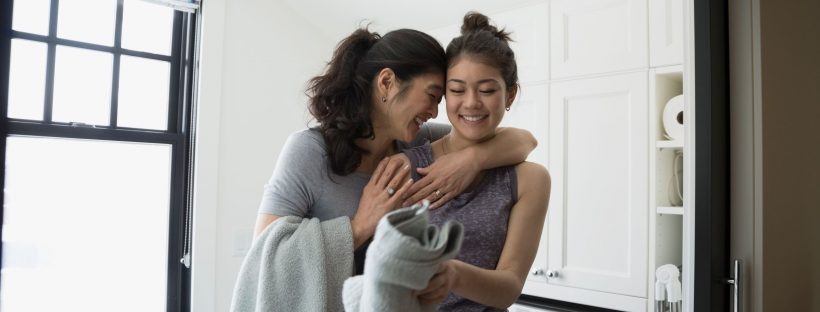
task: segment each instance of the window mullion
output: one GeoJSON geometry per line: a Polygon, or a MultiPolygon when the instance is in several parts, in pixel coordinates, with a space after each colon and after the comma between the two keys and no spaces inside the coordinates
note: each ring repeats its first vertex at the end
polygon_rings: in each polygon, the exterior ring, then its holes
{"type": "Polygon", "coordinates": [[[47,57],[46,74],[46,81],[44,111],[43,121],[48,122],[52,122],[53,100],[55,73],[56,47],[58,16],[59,0],[51,0],[49,24],[49,37],[47,57]]]}
{"type": "Polygon", "coordinates": [[[123,11],[123,6],[124,0],[118,0],[116,18],[114,50],[116,51],[113,56],[112,79],[111,105],[110,108],[110,118],[109,122],[110,126],[116,128],[117,126],[118,109],[119,87],[120,63],[121,53],[120,53],[122,37],[123,11]]]}
{"type": "MultiPolygon", "coordinates": [[[[184,68],[181,63],[181,50],[184,44],[181,40],[185,37],[182,35],[183,17],[183,13],[175,11],[174,16],[172,42],[172,55],[170,77],[170,90],[180,90],[180,82],[184,72],[184,68]]],[[[179,120],[181,110],[179,108],[181,102],[179,99],[180,92],[169,92],[168,119],[168,132],[182,133],[179,120]]]]}

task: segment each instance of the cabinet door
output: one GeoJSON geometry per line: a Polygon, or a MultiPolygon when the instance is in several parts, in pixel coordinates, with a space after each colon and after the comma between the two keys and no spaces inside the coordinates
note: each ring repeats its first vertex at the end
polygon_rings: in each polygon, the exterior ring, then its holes
{"type": "Polygon", "coordinates": [[[672,65],[682,64],[683,54],[683,0],[650,0],[649,4],[650,66],[654,67],[672,65]]]}
{"type": "Polygon", "coordinates": [[[647,5],[646,0],[553,0],[550,9],[550,38],[551,79],[617,71],[647,67],[648,63],[647,5]]]}
{"type": "Polygon", "coordinates": [[[551,84],[549,159],[553,185],[548,222],[548,271],[557,272],[557,277],[547,278],[546,282],[550,284],[646,298],[648,223],[648,121],[647,72],[639,72],[555,83],[551,84]]]}
{"type": "Polygon", "coordinates": [[[511,33],[512,41],[510,45],[514,52],[516,57],[519,80],[522,83],[546,82],[549,78],[548,64],[549,60],[549,10],[548,3],[544,2],[490,15],[495,25],[511,33]]]}

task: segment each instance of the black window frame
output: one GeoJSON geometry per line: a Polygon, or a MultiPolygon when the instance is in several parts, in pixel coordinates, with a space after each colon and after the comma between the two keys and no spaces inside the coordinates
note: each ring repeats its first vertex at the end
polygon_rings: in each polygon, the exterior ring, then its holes
{"type": "MultiPolygon", "coordinates": [[[[123,10],[124,0],[117,0],[115,38],[113,47],[57,38],[57,10],[60,0],[51,0],[49,23],[49,32],[47,36],[12,30],[13,0],[0,0],[0,28],[2,32],[0,43],[0,161],[0,190],[5,189],[5,162],[7,137],[11,135],[22,135],[46,137],[168,144],[172,148],[168,255],[168,265],[166,311],[190,311],[190,239],[192,202],[191,197],[194,137],[195,91],[195,68],[198,63],[196,56],[198,22],[196,13],[174,11],[171,56],[121,49],[123,10]],[[78,123],[52,122],[51,118],[53,95],[55,54],[57,45],[107,52],[113,55],[110,122],[109,126],[89,125],[78,123]],[[171,62],[167,130],[140,129],[117,126],[118,88],[120,71],[119,64],[122,55],[167,61],[171,62]],[[11,40],[17,38],[42,42],[48,45],[48,57],[46,67],[46,82],[43,121],[7,118],[10,72],[11,40]]],[[[2,237],[4,192],[0,192],[0,244],[2,237]]],[[[2,266],[2,248],[0,248],[0,266],[2,266]]]]}

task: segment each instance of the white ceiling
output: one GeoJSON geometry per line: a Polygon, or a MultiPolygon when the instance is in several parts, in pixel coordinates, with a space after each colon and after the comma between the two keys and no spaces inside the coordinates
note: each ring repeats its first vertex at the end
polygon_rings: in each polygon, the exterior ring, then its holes
{"type": "Polygon", "coordinates": [[[487,14],[496,13],[544,0],[351,0],[347,1],[325,0],[283,0],[285,5],[316,27],[330,38],[336,41],[348,35],[361,24],[371,23],[371,30],[375,30],[383,33],[390,30],[401,28],[410,28],[425,31],[460,23],[465,13],[472,10],[487,14]]]}

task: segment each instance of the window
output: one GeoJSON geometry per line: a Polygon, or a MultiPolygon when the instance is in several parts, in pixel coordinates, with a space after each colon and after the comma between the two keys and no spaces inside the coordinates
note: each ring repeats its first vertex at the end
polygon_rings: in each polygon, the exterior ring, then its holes
{"type": "Polygon", "coordinates": [[[0,311],[189,311],[190,224],[190,186],[193,138],[194,76],[198,0],[29,0],[0,2],[3,37],[0,46],[0,119],[0,159],[1,163],[0,228],[2,268],[0,272],[0,311]]]}

